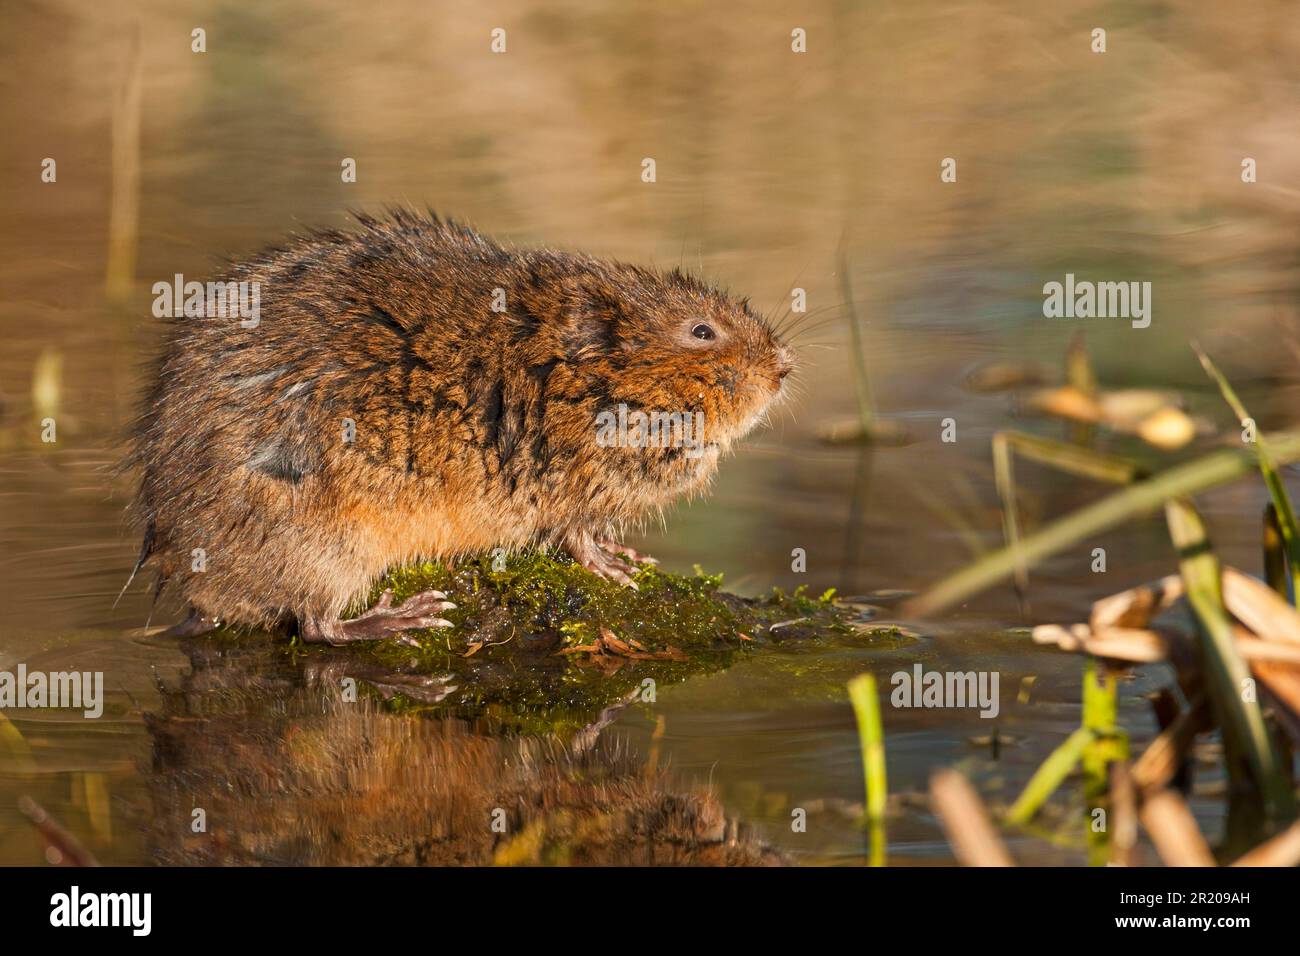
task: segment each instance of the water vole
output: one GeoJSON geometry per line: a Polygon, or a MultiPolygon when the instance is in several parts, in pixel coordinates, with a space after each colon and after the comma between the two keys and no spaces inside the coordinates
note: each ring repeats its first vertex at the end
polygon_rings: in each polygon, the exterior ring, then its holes
{"type": "Polygon", "coordinates": [[[304,640],[340,643],[442,624],[445,596],[434,592],[380,605],[349,621],[339,617],[389,567],[418,559],[448,558],[498,547],[561,545],[588,569],[626,584],[633,569],[617,555],[637,556],[614,540],[624,527],[707,485],[721,454],[758,421],[792,368],[793,354],[749,307],[687,276],[561,252],[507,250],[462,225],[404,211],[360,220],[356,232],[316,232],[233,269],[228,281],[256,283],[261,304],[257,324],[226,318],[173,318],[137,430],[132,460],[144,472],[134,511],[146,535],[138,566],[156,558],[162,585],[177,588],[192,608],[186,634],[228,623],[270,627],[296,618],[304,640]]]}

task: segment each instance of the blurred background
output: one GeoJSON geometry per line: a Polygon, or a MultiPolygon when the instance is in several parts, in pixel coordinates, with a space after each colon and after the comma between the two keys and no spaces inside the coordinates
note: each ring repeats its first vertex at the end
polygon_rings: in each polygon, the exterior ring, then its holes
{"type": "MultiPolygon", "coordinates": [[[[1012,400],[963,387],[971,370],[995,359],[1059,366],[1068,336],[1083,327],[1103,384],[1180,388],[1205,414],[1224,418],[1187,343],[1198,338],[1223,367],[1266,430],[1292,422],[1296,405],[1300,208],[1300,23],[1285,0],[1257,0],[1246,8],[1211,2],[746,3],[550,2],[30,2],[6,0],[0,47],[0,168],[0,664],[103,669],[117,705],[99,722],[10,714],[35,753],[36,775],[0,774],[0,864],[41,858],[9,795],[34,791],[108,862],[145,862],[135,827],[148,812],[140,773],[150,745],[140,720],[155,674],[183,664],[173,649],[125,635],[149,615],[143,581],[112,611],[139,544],[122,522],[132,478],[112,475],[156,334],[150,286],[178,272],[195,279],[309,226],[347,226],[348,210],[425,204],[518,246],[545,244],[693,272],[780,316],[796,287],[807,290],[796,397],[723,468],[714,494],[637,539],[674,571],[701,565],[744,594],[805,584],[814,590],[918,589],[1002,540],[988,449],[993,430],[1013,426],[1059,434],[1059,427],[1018,420],[1012,400]],[[817,427],[856,410],[845,284],[851,287],[878,412],[906,424],[915,441],[903,448],[826,447],[817,427]],[[1153,322],[1044,319],[1042,285],[1064,277],[1153,283],[1153,322]],[[40,443],[40,420],[56,418],[59,442],[40,443]],[[1258,183],[1242,183],[1242,158],[1257,160],[1258,183]],[[943,158],[957,159],[957,182],[939,181],[943,158]],[[807,572],[791,572],[791,549],[807,550],[807,572]],[[807,30],[807,53],[791,52],[792,29],[807,30]],[[342,159],[356,159],[357,182],[340,181],[342,159]],[[956,420],[957,442],[940,442],[942,419],[956,420]],[[1093,28],[1107,30],[1107,52],[1091,52],[1093,28]],[[57,183],[41,182],[44,158],[57,160],[57,183]],[[489,51],[496,27],[506,29],[507,53],[489,51]],[[641,182],[643,158],[656,159],[657,182],[641,182]],[[191,52],[193,29],[205,29],[207,53],[191,52]]],[[[1079,662],[998,633],[1009,625],[1078,618],[1091,599],[1166,572],[1172,555],[1160,521],[1118,530],[1034,572],[1032,621],[1023,619],[1009,590],[985,596],[889,663],[864,646],[782,654],[665,691],[654,715],[629,712],[619,729],[643,747],[659,715],[672,765],[689,779],[711,780],[728,806],[808,862],[861,862],[862,835],[830,814],[805,834],[788,833],[791,806],[861,798],[857,743],[842,683],[857,671],[942,659],[945,667],[999,669],[1005,689],[1033,676],[1034,693],[1000,718],[1012,745],[992,759],[979,718],[888,711],[891,790],[920,790],[934,765],[960,763],[987,788],[1014,790],[1077,719],[1079,662]],[[1088,571],[1094,546],[1111,555],[1104,582],[1088,571]]],[[[1025,523],[1087,503],[1105,489],[1026,468],[1025,523]]],[[[891,862],[945,862],[949,851],[929,813],[918,807],[891,824],[891,862]]],[[[1254,520],[1214,528],[1224,559],[1257,571],[1254,520]]],[[[1207,516],[1257,515],[1262,489],[1242,486],[1207,497],[1207,516]]],[[[1142,678],[1122,688],[1127,728],[1150,732],[1142,678]]],[[[1026,862],[1079,862],[1077,847],[1020,846],[1026,862]]]]}

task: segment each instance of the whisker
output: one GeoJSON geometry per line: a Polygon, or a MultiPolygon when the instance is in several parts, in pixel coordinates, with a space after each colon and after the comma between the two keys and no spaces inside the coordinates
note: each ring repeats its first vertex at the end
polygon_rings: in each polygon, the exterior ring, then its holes
{"type": "Polygon", "coordinates": [[[848,305],[844,303],[835,303],[806,312],[793,314],[793,318],[783,328],[787,331],[799,328],[801,324],[807,322],[816,317],[823,316],[834,316],[848,311],[848,305]]]}
{"type": "Polygon", "coordinates": [[[821,332],[828,328],[837,326],[842,321],[842,317],[837,316],[799,329],[787,337],[787,341],[793,344],[801,339],[800,338],[811,334],[821,332]]]}

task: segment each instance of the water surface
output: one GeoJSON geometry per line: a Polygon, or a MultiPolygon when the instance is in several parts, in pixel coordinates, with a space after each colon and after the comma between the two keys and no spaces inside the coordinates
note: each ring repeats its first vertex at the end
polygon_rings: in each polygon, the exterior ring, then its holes
{"type": "MultiPolygon", "coordinates": [[[[1059,435],[1059,427],[1019,417],[1007,395],[972,395],[961,383],[978,363],[1013,358],[1058,367],[1069,335],[1084,326],[1104,384],[1183,387],[1195,409],[1224,419],[1186,344],[1195,337],[1219,358],[1266,429],[1290,422],[1296,400],[1296,233],[1300,180],[1294,109],[1300,72],[1300,28],[1289,5],[1051,4],[752,4],[724,13],[713,3],[409,3],[14,5],[0,47],[5,181],[0,216],[0,667],[103,670],[111,698],[101,720],[11,710],[36,765],[0,767],[0,863],[39,862],[42,851],[12,799],[29,792],[107,863],[148,863],[153,741],[141,714],[160,707],[155,677],[173,685],[190,663],[173,644],[138,636],[150,612],[144,580],[112,608],[138,547],[122,520],[132,478],[112,474],[155,334],[149,286],[178,272],[195,277],[305,227],[346,225],[348,209],[425,203],[509,242],[567,247],[695,272],[782,315],[796,286],[808,292],[796,397],[723,468],[714,492],[635,540],[672,570],[719,570],[739,593],[806,584],[812,590],[919,589],[1001,539],[988,439],[1005,426],[1059,435]],[[115,308],[104,299],[114,111],[137,29],[141,72],[138,256],[131,293],[115,308]],[[856,409],[843,290],[852,286],[877,407],[911,427],[914,444],[871,452],[819,444],[816,427],[856,409]],[[1116,320],[1045,320],[1041,286],[1070,272],[1099,280],[1153,282],[1154,322],[1142,331],[1116,320]],[[508,53],[489,53],[489,30],[507,27],[508,53]],[[42,445],[39,421],[53,412],[59,441],[42,445]],[[1089,31],[1107,26],[1108,53],[1090,52],[1089,31]],[[790,52],[791,28],[808,30],[808,54],[790,52]],[[193,27],[207,29],[208,53],[189,52],[193,27]],[[58,159],[58,183],[41,183],[40,161],[58,159]],[[342,158],[357,159],[357,183],[339,181],[342,158]],[[1257,158],[1259,182],[1240,181],[1245,156],[1257,158]],[[957,159],[957,182],[939,181],[944,157],[957,159]],[[657,183],[640,182],[643,158],[657,160],[657,183]],[[807,572],[790,570],[794,548],[807,551],[807,572]],[[957,441],[940,441],[943,420],[955,420],[957,441]],[[33,378],[59,386],[34,396],[33,378]]],[[[985,743],[991,724],[972,713],[885,709],[890,784],[899,805],[889,825],[891,863],[945,863],[950,851],[919,795],[936,766],[962,766],[995,802],[1010,800],[1036,765],[1077,723],[1081,661],[1035,647],[1008,627],[1084,617],[1090,599],[1168,572],[1173,558],[1159,520],[1134,523],[1053,559],[1035,573],[1027,617],[1006,588],[975,600],[903,647],[848,641],[786,648],[663,691],[654,707],[631,708],[609,729],[689,782],[713,784],[727,809],[802,862],[863,863],[867,850],[850,810],[862,797],[856,735],[843,682],[868,669],[884,683],[896,669],[998,670],[1003,690],[997,759],[985,743]],[[807,833],[791,832],[791,810],[812,807],[807,833]],[[1094,546],[1110,555],[1105,576],[1089,571],[1094,546]]],[[[1224,559],[1257,571],[1255,522],[1263,490],[1242,485],[1203,500],[1224,559]]],[[[1103,488],[1024,468],[1027,524],[1095,500],[1103,488]]],[[[1123,725],[1141,742],[1155,727],[1145,696],[1168,677],[1153,668],[1121,686],[1123,725]]],[[[1025,862],[1080,863],[1082,848],[1023,838],[1012,849],[1025,862]]],[[[1208,832],[1219,827],[1217,801],[1195,802],[1208,832]]]]}

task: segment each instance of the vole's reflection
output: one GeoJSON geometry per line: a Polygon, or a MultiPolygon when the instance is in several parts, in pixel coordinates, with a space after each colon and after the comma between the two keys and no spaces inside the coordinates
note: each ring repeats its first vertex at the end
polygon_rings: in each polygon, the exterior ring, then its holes
{"type": "MultiPolygon", "coordinates": [[[[346,656],[296,664],[254,640],[236,645],[196,638],[184,645],[193,667],[176,688],[164,688],[161,712],[147,717],[153,744],[151,851],[157,862],[170,865],[257,864],[329,865],[588,864],[748,865],[780,862],[780,857],[726,818],[721,804],[707,792],[676,788],[612,739],[608,730],[574,740],[484,734],[462,721],[393,713],[369,693],[347,703],[341,690],[344,677],[390,689],[410,677],[359,671],[346,656]]],[[[443,684],[436,678],[423,682],[434,697],[443,684]]]]}

